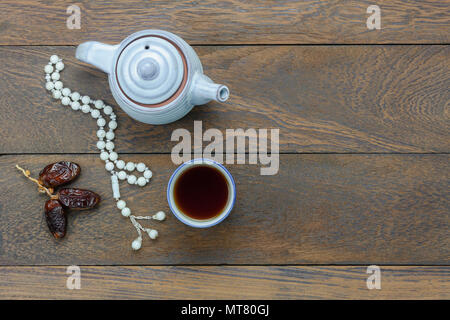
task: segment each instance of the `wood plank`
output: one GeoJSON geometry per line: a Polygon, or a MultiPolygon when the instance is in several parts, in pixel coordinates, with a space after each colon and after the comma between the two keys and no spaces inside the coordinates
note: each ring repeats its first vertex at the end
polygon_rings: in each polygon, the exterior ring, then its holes
{"type": "Polygon", "coordinates": [[[134,121],[118,108],[110,93],[106,75],[74,60],[74,47],[0,47],[0,77],[4,80],[0,86],[0,153],[76,153],[97,152],[95,145],[96,124],[88,116],[64,107],[44,90],[43,68],[51,54],[57,54],[65,59],[66,67],[61,77],[68,87],[96,99],[100,98],[113,105],[118,115],[119,127],[117,134],[116,145],[119,152],[161,153],[170,151],[177,142],[170,141],[173,130],[183,127],[193,132],[193,120],[203,120],[203,129],[218,128],[224,135],[227,128],[280,128],[280,152],[376,152],[423,153],[450,152],[450,114],[449,110],[450,90],[449,46],[282,46],[222,47],[196,47],[207,72],[216,82],[228,84],[232,97],[224,104],[212,103],[196,108],[182,120],[163,126],[151,126],[134,121]]]}
{"type": "Polygon", "coordinates": [[[381,266],[381,289],[368,289],[366,283],[368,275],[364,266],[206,266],[185,267],[149,266],[97,267],[81,266],[81,290],[68,290],[66,286],[67,276],[65,267],[45,267],[0,267],[0,299],[197,299],[201,300],[214,299],[372,299],[450,299],[450,267],[420,266],[381,266]]]}
{"type": "Polygon", "coordinates": [[[123,160],[147,163],[155,174],[150,185],[143,188],[131,187],[122,182],[121,195],[135,215],[147,215],[162,210],[168,213],[168,220],[162,223],[149,223],[159,230],[160,236],[154,243],[145,238],[141,252],[132,252],[130,244],[137,234],[129,221],[120,215],[111,197],[110,179],[103,167],[103,162],[95,155],[25,155],[0,157],[0,265],[98,265],[221,264],[398,264],[446,265],[450,263],[449,244],[449,189],[450,155],[354,155],[312,154],[308,155],[281,155],[279,174],[274,176],[259,176],[260,168],[256,165],[228,165],[236,181],[238,194],[235,208],[227,220],[213,228],[198,230],[184,225],[170,214],[165,195],[167,182],[175,167],[170,160],[170,155],[124,155],[123,160]],[[13,167],[17,163],[37,174],[46,164],[64,159],[80,163],[82,170],[81,178],[72,185],[97,191],[103,198],[99,208],[88,212],[70,213],[67,237],[61,241],[55,241],[49,233],[43,217],[43,205],[47,197],[42,194],[13,167]]]}
{"type": "Polygon", "coordinates": [[[449,1],[417,0],[412,1],[390,0],[380,0],[375,3],[381,8],[381,30],[367,30],[366,21],[370,14],[366,13],[368,7],[375,2],[367,0],[361,1],[289,1],[285,0],[257,1],[245,1],[233,0],[219,3],[213,0],[199,1],[166,1],[108,0],[95,1],[81,0],[75,3],[81,7],[81,29],[68,30],[65,23],[69,16],[65,9],[71,4],[60,0],[48,2],[28,0],[17,1],[3,0],[0,4],[0,45],[72,45],[88,40],[100,40],[108,42],[118,42],[131,33],[146,28],[164,29],[178,34],[193,44],[296,44],[311,43],[315,44],[332,43],[448,43],[450,38],[449,1]]]}

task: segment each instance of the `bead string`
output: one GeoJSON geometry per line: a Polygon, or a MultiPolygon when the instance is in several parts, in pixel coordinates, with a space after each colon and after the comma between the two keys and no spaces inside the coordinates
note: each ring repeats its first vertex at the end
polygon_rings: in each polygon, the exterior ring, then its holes
{"type": "Polygon", "coordinates": [[[120,194],[118,180],[126,180],[129,184],[143,187],[149,182],[152,177],[152,171],[143,163],[124,162],[123,160],[119,160],[119,156],[114,150],[115,146],[113,142],[115,136],[114,131],[117,127],[116,116],[111,106],[107,105],[101,100],[93,100],[88,96],[83,96],[77,92],[73,92],[60,81],[60,73],[64,68],[64,62],[56,55],[51,55],[49,63],[44,67],[46,81],[45,88],[52,93],[53,98],[61,101],[62,105],[69,106],[75,111],[80,110],[86,114],[90,114],[97,122],[99,129],[97,133],[98,140],[97,147],[100,151],[100,156],[101,160],[105,161],[105,168],[111,175],[113,194],[117,207],[121,212],[122,216],[129,218],[132,224],[137,230],[138,236],[132,243],[132,249],[137,250],[141,249],[142,239],[142,230],[152,239],[156,239],[158,235],[157,230],[143,227],[137,220],[156,220],[161,221],[165,219],[165,213],[161,211],[152,216],[137,216],[131,215],[131,211],[127,206],[125,201],[120,199],[120,194]],[[129,174],[125,171],[132,172],[136,170],[142,174],[138,179],[134,174],[129,174]],[[108,124],[106,122],[106,116],[110,116],[108,124]],[[106,123],[109,131],[104,130],[106,129],[106,123]],[[103,111],[105,118],[101,113],[100,111],[103,111]]]}

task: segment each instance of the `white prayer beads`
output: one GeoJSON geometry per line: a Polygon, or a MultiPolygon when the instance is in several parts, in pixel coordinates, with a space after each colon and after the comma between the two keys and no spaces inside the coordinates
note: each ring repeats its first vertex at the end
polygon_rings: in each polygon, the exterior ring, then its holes
{"type": "Polygon", "coordinates": [[[123,217],[128,217],[137,231],[138,237],[133,241],[131,246],[135,250],[140,250],[142,243],[142,231],[148,234],[149,238],[156,239],[158,235],[157,230],[145,228],[136,220],[154,220],[163,221],[165,218],[165,213],[161,211],[152,216],[133,216],[125,201],[120,199],[119,180],[126,180],[130,184],[144,187],[150,180],[152,176],[152,171],[143,163],[124,162],[114,150],[115,146],[113,142],[115,135],[114,131],[118,125],[116,120],[116,116],[111,106],[107,105],[101,100],[93,100],[88,96],[83,96],[79,93],[63,86],[63,84],[60,80],[60,73],[65,67],[61,59],[56,55],[52,55],[49,62],[44,68],[46,82],[45,88],[52,93],[53,98],[61,101],[62,105],[68,106],[75,111],[81,110],[84,114],[90,114],[96,121],[99,128],[96,134],[98,139],[96,146],[100,151],[100,159],[105,161],[105,169],[111,173],[111,180],[113,195],[114,199],[117,201],[116,205],[123,217]],[[139,178],[132,174],[126,173],[136,171],[143,174],[139,178]],[[104,112],[104,117],[101,113],[100,110],[104,112]],[[109,116],[109,122],[105,119],[109,116]],[[117,173],[116,168],[120,170],[117,173]]]}

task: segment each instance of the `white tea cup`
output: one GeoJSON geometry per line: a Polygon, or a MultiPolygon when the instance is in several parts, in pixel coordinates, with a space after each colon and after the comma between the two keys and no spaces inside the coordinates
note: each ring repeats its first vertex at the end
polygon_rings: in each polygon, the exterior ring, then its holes
{"type": "Polygon", "coordinates": [[[173,173],[169,181],[167,189],[167,197],[170,209],[175,216],[182,222],[192,227],[201,228],[205,228],[213,226],[224,220],[230,213],[234,205],[236,197],[236,189],[234,180],[229,171],[224,166],[217,162],[210,159],[202,158],[198,158],[186,162],[180,165],[173,173]],[[180,209],[175,200],[175,187],[178,180],[186,171],[197,166],[209,166],[215,169],[221,173],[225,179],[228,189],[228,197],[225,205],[219,213],[213,217],[208,219],[196,219],[186,214],[180,209]]]}

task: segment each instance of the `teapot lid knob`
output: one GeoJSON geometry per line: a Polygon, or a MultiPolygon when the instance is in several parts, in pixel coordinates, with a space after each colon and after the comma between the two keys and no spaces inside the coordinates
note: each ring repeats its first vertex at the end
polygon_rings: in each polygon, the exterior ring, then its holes
{"type": "Polygon", "coordinates": [[[117,62],[116,69],[117,80],[121,90],[128,98],[139,104],[149,105],[162,103],[173,96],[181,86],[183,78],[185,77],[184,58],[178,49],[169,41],[164,38],[150,35],[136,39],[128,44],[121,52],[117,62]]]}
{"type": "Polygon", "coordinates": [[[146,80],[152,80],[156,78],[158,76],[159,72],[159,66],[157,62],[152,58],[144,58],[138,63],[137,68],[137,72],[141,79],[146,80]]]}

